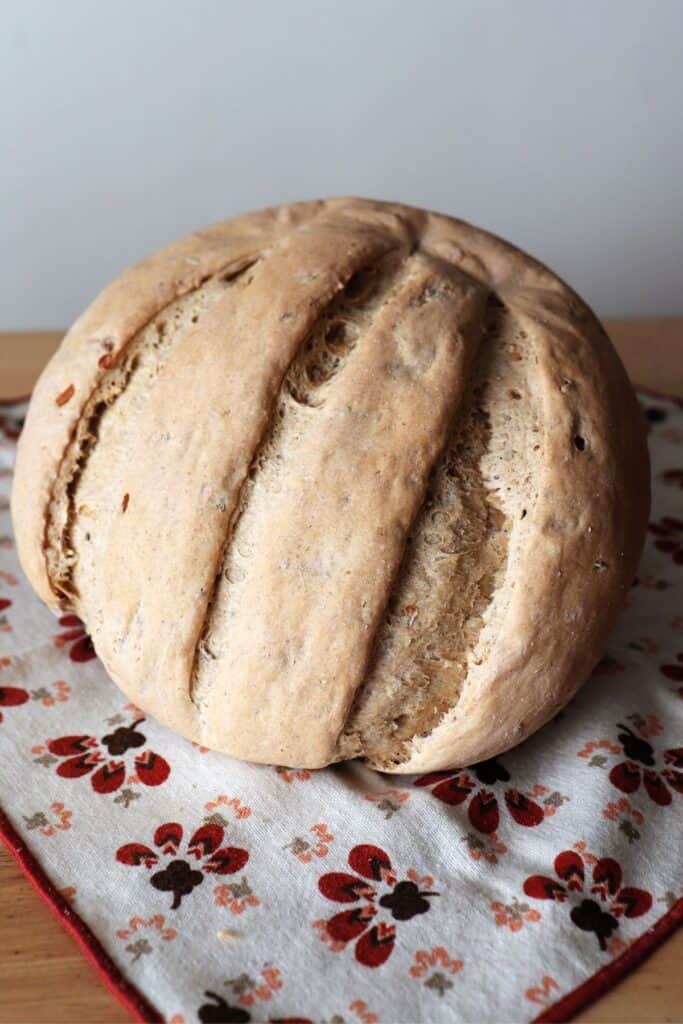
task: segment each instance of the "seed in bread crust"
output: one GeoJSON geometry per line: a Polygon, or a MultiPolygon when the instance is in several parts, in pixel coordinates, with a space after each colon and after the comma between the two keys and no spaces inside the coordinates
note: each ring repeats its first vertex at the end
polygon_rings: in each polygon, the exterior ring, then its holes
{"type": "Polygon", "coordinates": [[[75,389],[73,384],[69,384],[56,398],[55,401],[58,406],[62,406],[68,402],[75,393],[75,389]]]}

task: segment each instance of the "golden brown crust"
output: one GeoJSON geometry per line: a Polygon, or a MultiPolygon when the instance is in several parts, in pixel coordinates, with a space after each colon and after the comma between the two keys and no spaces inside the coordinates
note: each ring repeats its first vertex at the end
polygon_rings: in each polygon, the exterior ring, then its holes
{"type": "Polygon", "coordinates": [[[108,286],[73,325],[38,380],[20,441],[13,491],[14,520],[18,553],[24,568],[39,596],[54,609],[58,603],[49,581],[44,556],[46,513],[57,471],[89,396],[107,373],[107,363],[115,362],[133,336],[175,298],[197,288],[206,277],[217,272],[220,268],[256,250],[269,240],[319,211],[321,203],[306,203],[266,210],[202,229],[181,239],[130,268],[108,286]]]}
{"type": "Polygon", "coordinates": [[[136,703],[187,736],[246,759],[314,767],[357,753],[384,770],[405,772],[458,766],[495,755],[533,732],[567,702],[595,663],[636,570],[649,504],[647,455],[636,403],[623,369],[599,323],[576,295],[545,268],[504,242],[457,220],[393,204],[341,199],[268,210],[198,232],[127,272],[77,321],[37,385],[20,448],[12,501],[21,562],[41,598],[79,611],[109,672],[136,703]],[[411,653],[419,608],[382,633],[379,626],[398,586],[408,586],[401,562],[430,488],[449,504],[449,530],[466,537],[467,516],[480,516],[481,552],[454,544],[415,556],[433,582],[430,594],[452,595],[467,576],[481,579],[459,612],[452,599],[439,637],[438,606],[430,607],[432,637],[417,662],[411,653]],[[486,425],[468,452],[476,464],[436,492],[429,479],[446,479],[449,437],[472,414],[472,387],[486,425]],[[489,306],[500,299],[497,333],[487,340],[486,379],[469,378],[489,306]],[[419,674],[406,724],[395,710],[419,674]],[[519,382],[500,353],[522,349],[519,382]],[[455,655],[442,630],[457,626],[463,650],[455,655]],[[395,652],[382,661],[379,638],[395,652]]]}
{"type": "Polygon", "coordinates": [[[354,694],[363,679],[377,623],[384,610],[409,529],[423,498],[426,480],[462,394],[480,331],[485,291],[440,260],[418,254],[410,256],[343,369],[343,386],[324,388],[319,405],[301,410],[285,407],[275,457],[279,463],[267,481],[258,479],[248,501],[252,522],[231,543],[244,546],[240,578],[223,582],[212,657],[206,660],[198,700],[202,713],[202,742],[250,759],[316,766],[331,761],[354,694]],[[432,299],[423,298],[430,289],[436,289],[432,299]]]}
{"type": "Polygon", "coordinates": [[[592,314],[578,332],[569,320],[550,315],[535,305],[529,315],[529,332],[537,338],[538,388],[543,403],[544,461],[537,502],[528,528],[533,539],[524,553],[522,572],[506,580],[497,597],[505,604],[503,619],[495,619],[495,639],[481,665],[472,664],[460,700],[430,736],[415,740],[410,757],[398,767],[385,766],[385,770],[420,771],[441,767],[457,767],[494,756],[524,740],[564,706],[594,667],[635,575],[649,507],[648,461],[637,404],[621,364],[592,314]]]}

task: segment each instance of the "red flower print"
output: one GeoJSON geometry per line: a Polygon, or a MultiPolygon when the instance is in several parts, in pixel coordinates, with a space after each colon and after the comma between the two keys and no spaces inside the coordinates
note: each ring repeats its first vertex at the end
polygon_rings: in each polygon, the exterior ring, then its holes
{"type": "MultiPolygon", "coordinates": [[[[17,706],[24,704],[29,700],[29,695],[27,691],[21,688],[8,686],[0,686],[0,708],[5,707],[5,708],[17,706]]],[[[3,720],[3,714],[0,709],[0,724],[3,720]]]]}
{"type": "Polygon", "coordinates": [[[12,628],[7,617],[4,613],[7,608],[11,607],[12,603],[11,599],[0,598],[0,631],[5,632],[11,632],[12,628]]]}
{"type": "Polygon", "coordinates": [[[679,682],[683,681],[683,651],[676,654],[676,663],[664,664],[660,666],[660,672],[666,677],[674,681],[679,682]]]}
{"type": "MultiPolygon", "coordinates": [[[[388,910],[394,921],[407,921],[430,910],[429,898],[439,893],[421,890],[418,883],[410,878],[397,882],[388,854],[378,847],[370,845],[359,845],[350,850],[348,864],[356,874],[333,872],[323,875],[317,884],[323,896],[335,902],[359,904],[328,919],[314,922],[323,940],[329,943],[333,951],[340,951],[350,942],[355,941],[355,958],[366,967],[380,967],[391,955],[395,944],[396,925],[383,920],[375,921],[380,908],[388,910]],[[389,889],[377,901],[378,885],[389,889]]],[[[422,879],[432,885],[432,879],[422,879]]]]}
{"type": "MultiPolygon", "coordinates": [[[[485,787],[495,787],[500,783],[510,782],[510,773],[497,759],[490,759],[474,765],[468,771],[458,772],[443,771],[430,773],[419,777],[414,784],[419,787],[432,787],[433,796],[452,807],[468,800],[468,816],[473,827],[483,834],[496,833],[500,819],[500,806],[495,791],[485,787]],[[474,774],[476,781],[469,772],[474,774]]],[[[505,808],[517,824],[526,827],[535,827],[543,821],[545,814],[543,807],[516,789],[507,787],[503,794],[505,808]]]]}
{"type": "Polygon", "coordinates": [[[659,478],[667,485],[676,486],[681,489],[683,489],[683,469],[679,468],[672,469],[666,470],[659,474],[659,478]]]}
{"type": "Polygon", "coordinates": [[[80,619],[75,614],[65,614],[59,618],[59,625],[67,627],[66,631],[56,635],[53,639],[54,644],[58,649],[70,644],[69,658],[75,662],[84,662],[94,659],[96,655],[91,638],[87,633],[80,619]]]}
{"type": "MultiPolygon", "coordinates": [[[[127,769],[126,754],[144,746],[147,737],[137,729],[146,719],[141,718],[128,725],[121,725],[100,738],[90,735],[80,734],[65,736],[47,742],[46,749],[54,757],[63,759],[55,770],[60,777],[75,779],[89,774],[92,787],[97,793],[106,794],[117,791],[126,781],[127,769]]],[[[157,786],[165,782],[170,773],[170,766],[162,756],[149,749],[145,749],[135,754],[132,765],[134,776],[127,781],[136,781],[146,786],[157,786]]],[[[53,758],[48,758],[47,763],[52,763],[53,758]]],[[[114,716],[120,721],[120,716],[114,716]]]]}
{"type": "Polygon", "coordinates": [[[205,874],[231,875],[245,866],[249,858],[248,851],[238,847],[222,847],[224,827],[214,824],[204,824],[195,831],[187,843],[185,859],[176,858],[184,835],[182,824],[170,822],[159,826],[154,833],[153,841],[160,853],[143,844],[135,842],[123,845],[117,850],[116,858],[120,863],[130,866],[143,866],[149,869],[160,863],[161,857],[166,860],[165,866],[151,876],[150,881],[153,887],[163,892],[173,892],[172,910],[179,907],[183,896],[189,895],[203,880],[205,874]],[[191,858],[198,867],[192,868],[191,858]]]}
{"type": "Polygon", "coordinates": [[[574,903],[570,915],[571,922],[582,931],[595,933],[601,950],[607,950],[607,941],[618,927],[621,917],[633,918],[640,917],[649,911],[653,903],[651,893],[642,889],[622,886],[622,870],[617,861],[611,858],[596,859],[592,873],[593,883],[589,891],[590,895],[598,898],[582,898],[580,904],[576,901],[584,893],[586,862],[579,852],[568,850],[559,854],[554,861],[554,868],[559,881],[546,876],[536,875],[528,877],[524,883],[523,890],[528,897],[559,902],[569,901],[574,903]]]}
{"type": "Polygon", "coordinates": [[[648,529],[655,536],[654,547],[660,551],[670,554],[675,564],[683,565],[683,520],[669,516],[662,516],[658,522],[650,523],[648,529]]]}
{"type": "Polygon", "coordinates": [[[631,794],[640,788],[641,784],[652,801],[661,806],[666,806],[672,803],[672,790],[683,795],[683,763],[683,748],[668,749],[663,752],[663,760],[667,767],[656,771],[656,757],[654,747],[642,736],[643,726],[639,730],[642,735],[637,735],[631,728],[620,723],[618,727],[621,731],[618,738],[627,759],[614,766],[608,775],[613,785],[626,794],[631,794]]]}

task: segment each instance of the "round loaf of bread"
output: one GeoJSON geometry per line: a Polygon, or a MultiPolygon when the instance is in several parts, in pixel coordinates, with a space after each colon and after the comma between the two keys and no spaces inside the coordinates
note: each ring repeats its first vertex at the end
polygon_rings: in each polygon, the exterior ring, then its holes
{"type": "Polygon", "coordinates": [[[400,205],[354,198],[286,205],[204,228],[135,266],[107,287],[73,326],[36,386],[19,448],[12,507],[20,560],[36,592],[53,608],[73,611],[82,619],[110,676],[136,705],[194,741],[246,760],[312,768],[358,756],[382,771],[409,772],[459,767],[497,755],[537,730],[569,700],[594,666],[633,578],[644,535],[649,503],[647,452],[638,407],[624,370],[599,322],[577,295],[538,262],[499,239],[458,220],[400,205]]]}

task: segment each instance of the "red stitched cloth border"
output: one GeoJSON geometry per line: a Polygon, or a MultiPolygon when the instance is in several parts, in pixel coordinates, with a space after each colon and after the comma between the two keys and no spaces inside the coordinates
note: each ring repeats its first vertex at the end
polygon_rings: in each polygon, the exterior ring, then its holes
{"type": "Polygon", "coordinates": [[[2,810],[0,808],[0,838],[5,846],[34,888],[52,912],[75,940],[110,990],[136,1020],[144,1022],[163,1022],[163,1018],[123,975],[110,958],[88,926],[73,910],[66,899],[55,888],[48,877],[2,810]]]}

